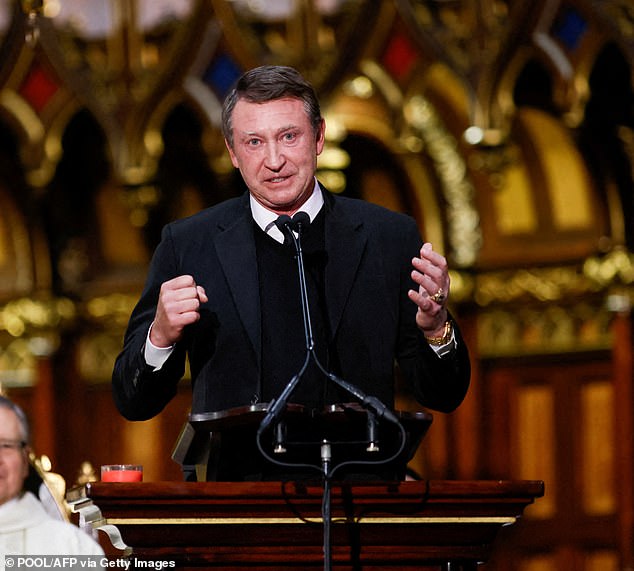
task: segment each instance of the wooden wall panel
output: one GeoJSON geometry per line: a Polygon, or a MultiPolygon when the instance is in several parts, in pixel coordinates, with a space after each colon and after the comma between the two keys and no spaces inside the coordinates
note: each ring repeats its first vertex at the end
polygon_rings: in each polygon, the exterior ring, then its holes
{"type": "Polygon", "coordinates": [[[617,426],[614,370],[609,353],[596,353],[574,360],[553,356],[515,361],[490,361],[485,364],[482,380],[484,386],[483,439],[490,444],[488,473],[495,478],[540,479],[545,481],[545,495],[525,511],[524,517],[501,538],[492,561],[484,567],[487,571],[609,571],[622,568],[619,554],[620,516],[619,487],[626,484],[619,481],[617,469],[617,426]]]}
{"type": "Polygon", "coordinates": [[[580,501],[584,512],[588,515],[611,515],[616,511],[615,468],[615,456],[613,387],[609,379],[602,381],[594,381],[583,384],[580,388],[580,417],[579,421],[580,447],[580,501]]]}
{"type": "Polygon", "coordinates": [[[615,315],[612,325],[614,340],[612,355],[614,374],[615,405],[614,424],[616,447],[615,471],[618,477],[616,482],[619,502],[618,511],[619,524],[618,535],[618,547],[621,569],[634,569],[634,405],[634,325],[631,313],[622,312],[615,315]]]}
{"type": "Polygon", "coordinates": [[[584,562],[584,571],[621,571],[618,554],[616,551],[602,550],[588,553],[584,562]]]}
{"type": "Polygon", "coordinates": [[[558,569],[555,555],[539,555],[526,558],[518,564],[517,569],[519,571],[557,571],[558,569]]]}
{"type": "Polygon", "coordinates": [[[557,473],[555,395],[552,386],[544,384],[518,386],[513,407],[511,454],[514,474],[521,479],[534,479],[543,480],[548,483],[544,497],[528,508],[526,513],[537,519],[546,519],[554,516],[557,509],[557,473]]]}

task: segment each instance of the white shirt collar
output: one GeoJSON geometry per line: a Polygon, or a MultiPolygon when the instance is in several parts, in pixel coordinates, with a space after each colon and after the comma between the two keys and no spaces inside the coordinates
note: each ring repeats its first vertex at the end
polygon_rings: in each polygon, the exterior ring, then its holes
{"type": "MultiPolygon", "coordinates": [[[[250,195],[250,205],[253,218],[260,228],[277,241],[283,244],[284,238],[282,233],[273,222],[278,218],[278,214],[267,209],[258,202],[250,195]]],[[[324,203],[322,192],[316,179],[315,184],[311,195],[298,210],[304,212],[309,215],[311,224],[320,211],[324,203]]]]}

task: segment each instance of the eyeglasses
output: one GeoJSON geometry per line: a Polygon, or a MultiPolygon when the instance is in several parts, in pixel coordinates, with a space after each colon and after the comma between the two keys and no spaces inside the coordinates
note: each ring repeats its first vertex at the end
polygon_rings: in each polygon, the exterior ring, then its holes
{"type": "Polygon", "coordinates": [[[26,442],[17,440],[0,440],[0,454],[4,454],[12,451],[16,452],[22,450],[26,446],[26,442]]]}

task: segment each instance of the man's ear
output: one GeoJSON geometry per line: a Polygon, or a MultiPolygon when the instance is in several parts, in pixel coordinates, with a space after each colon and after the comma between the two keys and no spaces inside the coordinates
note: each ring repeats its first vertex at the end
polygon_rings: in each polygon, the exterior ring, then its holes
{"type": "Polygon", "coordinates": [[[30,456],[32,451],[31,446],[27,445],[21,450],[23,461],[23,476],[25,479],[29,476],[30,464],[30,456]]]}
{"type": "Polygon", "coordinates": [[[237,158],[231,146],[225,137],[224,141],[230,157],[232,164],[235,168],[239,168],[237,158]]]}
{"type": "Polygon", "coordinates": [[[318,129],[316,133],[316,155],[320,155],[323,149],[325,142],[325,120],[322,118],[318,129]]]}

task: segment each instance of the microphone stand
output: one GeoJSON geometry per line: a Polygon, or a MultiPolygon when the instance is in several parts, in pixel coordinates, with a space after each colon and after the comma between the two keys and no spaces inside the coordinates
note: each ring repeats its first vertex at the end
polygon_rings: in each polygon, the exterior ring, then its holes
{"type": "MultiPolygon", "coordinates": [[[[312,327],[301,240],[302,227],[304,223],[310,223],[308,215],[301,212],[293,221],[289,216],[280,223],[287,234],[291,236],[296,253],[306,348],[306,357],[302,366],[297,374],[293,376],[278,398],[271,401],[266,415],[258,427],[256,438],[257,446],[264,457],[277,465],[296,468],[301,467],[319,470],[323,476],[324,489],[322,500],[324,571],[330,571],[332,566],[331,553],[331,483],[334,473],[342,467],[350,465],[377,465],[389,463],[397,458],[403,451],[407,437],[404,428],[394,413],[376,397],[365,395],[359,388],[329,372],[323,367],[316,354],[312,327]],[[401,435],[401,443],[399,449],[388,458],[377,461],[345,461],[331,468],[331,448],[328,440],[323,440],[321,446],[321,467],[311,464],[282,462],[271,457],[262,446],[261,439],[267,428],[278,419],[284,410],[292,394],[298,385],[309,364],[311,358],[326,377],[352,395],[367,409],[369,415],[373,415],[372,421],[373,427],[377,418],[384,418],[398,427],[401,435]],[[297,238],[293,231],[292,222],[297,224],[297,238]]],[[[371,441],[370,446],[375,444],[371,441]]]]}

